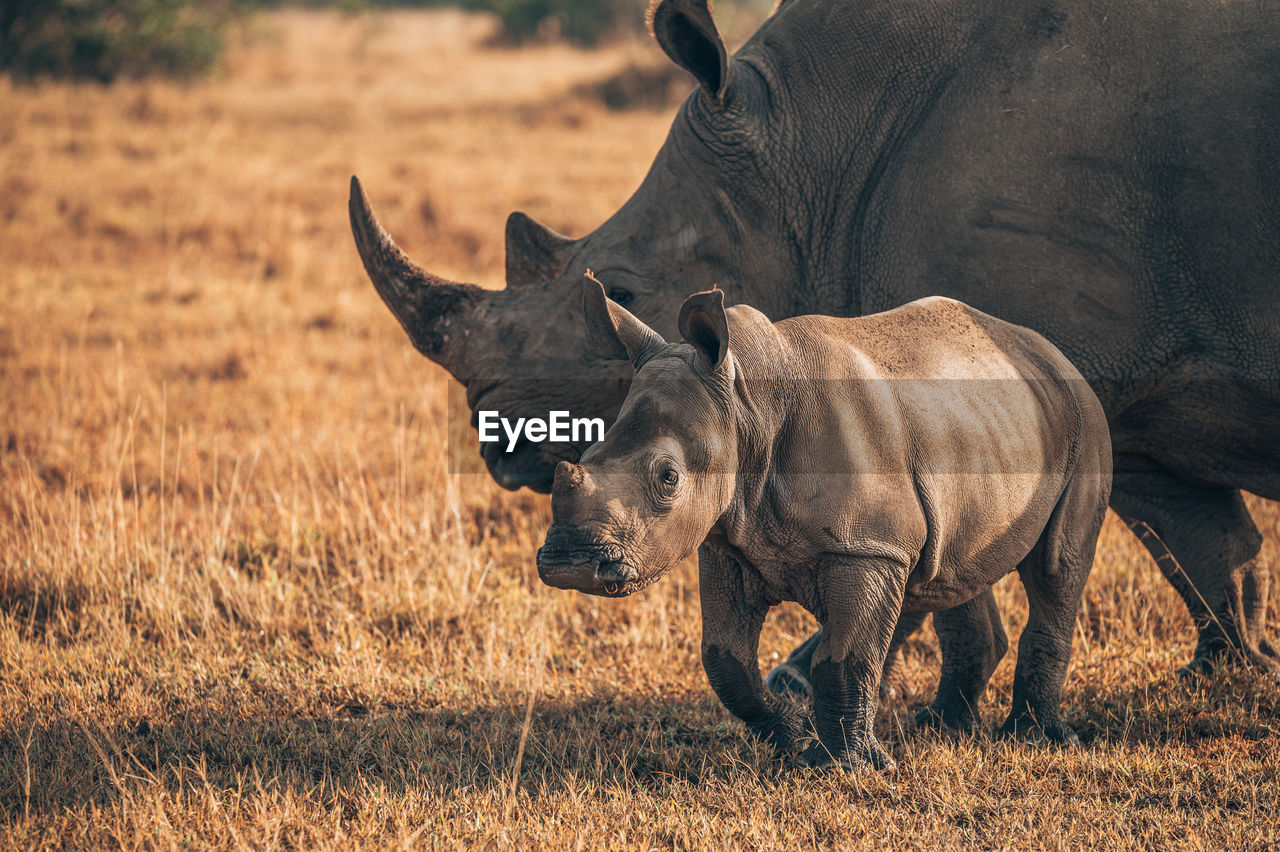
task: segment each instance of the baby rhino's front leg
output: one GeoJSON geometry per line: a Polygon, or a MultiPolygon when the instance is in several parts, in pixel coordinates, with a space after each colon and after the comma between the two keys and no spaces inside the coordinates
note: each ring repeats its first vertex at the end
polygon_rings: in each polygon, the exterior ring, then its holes
{"type": "Polygon", "coordinates": [[[808,715],[788,698],[775,695],[764,687],[758,663],[758,645],[760,630],[769,607],[757,576],[745,574],[742,566],[730,557],[705,545],[699,549],[700,592],[703,623],[702,659],[711,687],[725,706],[759,736],[785,755],[799,750],[803,741],[811,736],[808,715]]]}
{"type": "Polygon", "coordinates": [[[819,739],[801,755],[801,761],[814,766],[842,765],[848,768],[893,768],[895,764],[876,739],[873,731],[881,672],[901,609],[907,569],[881,558],[841,558],[816,565],[817,612],[822,628],[822,637],[813,656],[811,678],[814,694],[814,720],[819,739]]]}

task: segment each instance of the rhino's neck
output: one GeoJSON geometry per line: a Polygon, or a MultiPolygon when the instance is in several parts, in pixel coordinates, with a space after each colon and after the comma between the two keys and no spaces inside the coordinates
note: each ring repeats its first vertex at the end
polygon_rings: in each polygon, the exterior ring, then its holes
{"type": "MultiPolygon", "coordinates": [[[[815,313],[850,316],[862,314],[861,281],[877,267],[872,248],[880,243],[879,201],[892,191],[916,137],[928,125],[935,106],[949,88],[961,83],[968,60],[988,42],[993,25],[988,0],[857,0],[849,3],[792,3],[771,20],[736,54],[741,66],[758,75],[769,91],[768,149],[779,153],[769,163],[765,191],[785,187],[789,199],[780,211],[776,250],[791,254],[795,268],[787,288],[787,303],[774,306],[773,318],[815,313]]],[[[777,293],[777,281],[759,282],[777,293]]]]}
{"type": "Polygon", "coordinates": [[[776,473],[774,469],[775,438],[783,432],[792,403],[796,377],[802,368],[787,342],[771,322],[734,322],[730,323],[735,373],[733,408],[737,454],[735,491],[730,505],[717,524],[718,533],[739,548],[749,549],[761,528],[762,510],[767,510],[771,482],[776,473]]]}

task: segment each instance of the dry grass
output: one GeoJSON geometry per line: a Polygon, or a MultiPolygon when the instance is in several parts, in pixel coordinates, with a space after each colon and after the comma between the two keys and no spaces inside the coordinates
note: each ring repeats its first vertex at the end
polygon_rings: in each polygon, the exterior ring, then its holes
{"type": "MultiPolygon", "coordinates": [[[[1280,690],[1237,670],[1188,686],[1171,674],[1191,653],[1192,632],[1183,606],[1127,532],[1109,523],[1079,625],[1065,709],[1087,746],[1067,753],[981,739],[952,741],[916,733],[904,722],[937,682],[933,638],[915,642],[911,707],[888,708],[881,721],[901,769],[895,776],[784,772],[715,702],[699,666],[695,574],[690,565],[636,599],[612,602],[557,592],[538,583],[532,557],[549,518],[545,497],[501,492],[485,478],[445,472],[446,377],[413,352],[363,276],[346,228],[345,181],[358,172],[401,242],[440,273],[498,283],[503,216],[517,207],[575,235],[599,223],[635,187],[664,136],[670,111],[611,112],[572,92],[657,48],[480,50],[483,23],[445,13],[344,17],[295,13],[264,18],[237,46],[221,79],[189,87],[157,83],[17,89],[0,79],[0,293],[0,376],[0,847],[408,845],[714,847],[1013,845],[1265,846],[1280,843],[1280,690]]],[[[808,634],[810,618],[790,607],[768,622],[764,663],[808,634]]],[[[1012,655],[996,674],[986,716],[994,724],[1009,703],[1012,655]]],[[[1006,581],[1000,592],[1013,632],[1025,617],[1019,589],[1006,581]]],[[[1274,550],[1280,510],[1254,502],[1274,550]]]]}

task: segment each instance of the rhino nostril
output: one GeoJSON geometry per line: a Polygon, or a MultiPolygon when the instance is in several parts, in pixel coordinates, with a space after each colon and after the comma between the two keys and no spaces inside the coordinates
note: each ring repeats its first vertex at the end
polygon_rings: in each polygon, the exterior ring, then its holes
{"type": "Polygon", "coordinates": [[[630,567],[619,561],[609,561],[598,564],[596,571],[597,579],[607,584],[620,585],[634,578],[630,567]]]}

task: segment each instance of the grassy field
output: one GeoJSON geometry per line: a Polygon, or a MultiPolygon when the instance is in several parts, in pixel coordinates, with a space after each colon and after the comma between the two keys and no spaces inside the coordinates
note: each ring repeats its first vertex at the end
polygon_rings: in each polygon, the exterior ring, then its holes
{"type": "MultiPolygon", "coordinates": [[[[637,185],[667,131],[670,105],[613,112],[591,95],[595,82],[659,56],[657,47],[484,49],[485,21],[450,14],[338,15],[289,13],[262,18],[238,37],[221,77],[204,83],[15,87],[0,77],[0,382],[0,847],[288,847],[407,846],[713,848],[1020,846],[1260,847],[1280,844],[1280,689],[1238,669],[1186,684],[1172,673],[1190,657],[1194,636],[1184,607],[1131,536],[1110,518],[1077,627],[1064,711],[1086,745],[1067,753],[991,739],[1010,701],[1013,652],[996,673],[985,712],[989,735],[959,740],[915,732],[908,721],[937,683],[937,645],[927,631],[913,642],[908,702],[883,709],[880,727],[900,767],[896,775],[787,772],[718,705],[700,668],[696,573],[691,563],[634,599],[609,601],[555,591],[538,582],[533,556],[550,517],[545,497],[503,492],[482,476],[450,474],[445,455],[447,376],[415,353],[364,277],[345,222],[347,178],[358,172],[399,242],[437,273],[499,286],[504,215],[517,207],[575,236],[600,223],[637,185]]],[[[796,608],[779,608],[766,625],[764,666],[811,632],[813,620],[796,608]]],[[[1007,580],[998,589],[1013,637],[1026,617],[1020,586],[1007,580]]],[[[1280,508],[1252,500],[1271,555],[1280,541],[1280,508]]]]}

